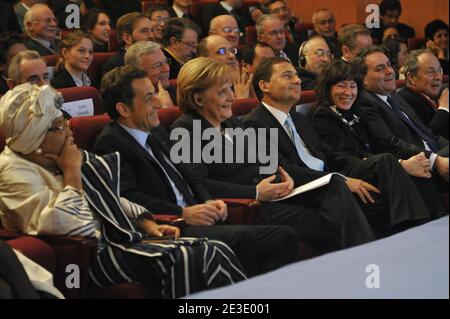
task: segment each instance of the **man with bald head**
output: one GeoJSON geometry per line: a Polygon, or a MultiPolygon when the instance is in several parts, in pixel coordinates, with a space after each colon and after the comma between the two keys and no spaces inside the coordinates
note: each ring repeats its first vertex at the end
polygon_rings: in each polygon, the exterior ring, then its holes
{"type": "Polygon", "coordinates": [[[239,63],[236,58],[237,49],[230,44],[225,38],[217,35],[210,35],[200,41],[197,52],[198,57],[207,57],[230,66],[235,71],[232,75],[233,87],[236,99],[240,99],[252,97],[252,88],[251,84],[253,79],[253,75],[246,73],[244,69],[241,74],[239,63]]]}
{"type": "Polygon", "coordinates": [[[47,67],[46,63],[39,54],[38,52],[30,50],[26,50],[18,53],[13,57],[9,66],[8,71],[8,82],[7,80],[8,87],[12,90],[15,86],[26,83],[37,84],[35,85],[41,86],[49,83],[50,77],[47,67]]]}
{"type": "Polygon", "coordinates": [[[210,20],[215,17],[222,15],[229,15],[233,16],[236,20],[238,24],[240,30],[244,31],[246,26],[250,24],[251,19],[248,13],[242,11],[238,11],[242,6],[242,0],[225,0],[215,3],[206,4],[203,8],[202,6],[201,16],[202,19],[201,26],[205,34],[207,34],[210,26],[210,20]]]}
{"type": "Polygon", "coordinates": [[[55,38],[57,33],[58,27],[57,28],[58,21],[52,11],[47,5],[41,4],[36,4],[26,12],[24,19],[24,26],[28,37],[25,41],[25,44],[28,49],[36,51],[43,56],[57,54],[55,38]]]}
{"type": "Polygon", "coordinates": [[[228,41],[233,47],[237,47],[239,43],[241,31],[239,28],[237,20],[231,15],[220,15],[213,18],[210,23],[209,35],[218,35],[223,37],[228,40],[228,41]]]}
{"type": "Polygon", "coordinates": [[[322,70],[324,66],[330,62],[332,58],[332,54],[324,38],[320,36],[316,35],[310,39],[302,44],[299,51],[299,66],[298,73],[301,80],[301,86],[303,90],[313,90],[315,87],[316,79],[322,70]]]}
{"type": "Polygon", "coordinates": [[[313,25],[314,33],[323,37],[326,41],[329,47],[335,58],[341,58],[341,52],[338,41],[337,37],[336,28],[336,20],[334,14],[328,8],[322,8],[317,10],[313,13],[312,20],[313,25]]]}

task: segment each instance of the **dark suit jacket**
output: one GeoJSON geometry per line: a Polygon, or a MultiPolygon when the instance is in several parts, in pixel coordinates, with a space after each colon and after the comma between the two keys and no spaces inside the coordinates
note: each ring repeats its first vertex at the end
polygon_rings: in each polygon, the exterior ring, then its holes
{"type": "MultiPolygon", "coordinates": [[[[159,165],[147,151],[124,129],[118,124],[114,122],[107,125],[99,136],[93,149],[95,153],[101,154],[105,154],[117,151],[121,154],[121,181],[120,188],[122,196],[145,207],[154,213],[180,215],[182,214],[182,208],[176,204],[176,198],[172,188],[168,182],[163,171],[159,165]]],[[[199,181],[197,177],[180,165],[174,165],[183,176],[191,189],[195,197],[198,202],[204,202],[212,197],[199,181]]],[[[161,127],[153,129],[152,133],[156,140],[162,152],[170,158],[170,142],[167,132],[161,127]]],[[[192,205],[197,203],[188,203],[192,205]]]]}
{"type": "MultiPolygon", "coordinates": [[[[375,153],[389,152],[398,158],[407,159],[421,152],[425,152],[429,156],[430,152],[425,150],[422,139],[404,122],[398,116],[390,107],[375,94],[364,90],[357,102],[357,108],[368,131],[372,147],[375,153]]],[[[448,140],[439,136],[434,135],[432,131],[424,124],[420,120],[412,108],[401,96],[393,95],[393,99],[398,103],[405,114],[420,128],[430,136],[434,137],[440,149],[447,147],[448,153],[448,140]]]]}
{"type": "Polygon", "coordinates": [[[299,65],[299,55],[298,57],[299,46],[293,43],[286,42],[286,45],[283,51],[284,51],[291,61],[293,66],[296,67],[299,65]]]}
{"type": "Polygon", "coordinates": [[[297,69],[298,75],[300,77],[301,81],[301,86],[302,90],[314,90],[315,88],[317,75],[309,71],[302,67],[299,67],[295,69],[297,69]]]}
{"type": "MultiPolygon", "coordinates": [[[[183,65],[179,62],[165,49],[162,49],[163,52],[169,62],[170,66],[170,72],[169,79],[176,79],[178,76],[180,70],[183,65]]],[[[175,100],[174,103],[176,102],[175,100]]]]}
{"type": "Polygon", "coordinates": [[[420,94],[408,88],[403,88],[397,93],[406,100],[409,105],[412,106],[421,121],[429,126],[435,134],[445,137],[447,140],[449,137],[449,112],[441,109],[436,111],[432,103],[420,94]]]}
{"type": "MultiPolygon", "coordinates": [[[[193,164],[188,165],[202,180],[204,184],[214,197],[248,198],[256,198],[256,186],[264,177],[259,174],[259,165],[250,163],[246,160],[242,163],[226,163],[223,159],[221,163],[211,163],[207,164],[203,163],[193,164]]],[[[173,123],[173,128],[185,128],[190,135],[191,157],[193,153],[193,140],[201,138],[193,133],[193,120],[199,120],[201,124],[201,132],[208,128],[212,127],[210,123],[194,110],[188,110],[173,123]]],[[[221,138],[222,160],[227,151],[236,154],[236,144],[229,143],[223,135],[221,138]]],[[[238,119],[234,117],[223,122],[221,127],[228,128],[244,128],[238,119]]],[[[213,140],[201,140],[202,149],[213,140]]],[[[246,158],[246,153],[242,155],[246,158]]]]}
{"type": "MultiPolygon", "coordinates": [[[[271,113],[261,104],[243,119],[245,127],[262,128],[278,128],[278,151],[279,155],[278,159],[279,165],[283,167],[295,181],[296,186],[307,183],[328,173],[310,169],[300,158],[294,145],[285,130],[271,113]]],[[[359,161],[353,157],[350,157],[342,153],[335,153],[325,144],[321,142],[305,116],[295,112],[291,112],[292,119],[300,136],[313,156],[322,160],[331,171],[340,171],[344,169],[346,165],[350,165],[355,161],[359,161]]]]}
{"type": "Polygon", "coordinates": [[[251,19],[248,14],[245,15],[241,12],[234,10],[232,14],[225,9],[220,3],[215,3],[211,4],[208,4],[201,8],[201,27],[203,31],[203,34],[208,34],[210,22],[213,18],[220,15],[233,15],[236,19],[241,32],[245,32],[245,27],[251,24],[251,19]]]}
{"type": "Polygon", "coordinates": [[[22,33],[21,27],[20,27],[14,10],[11,4],[7,4],[0,1],[0,34],[4,34],[2,33],[9,31],[11,32],[22,33]]]}
{"type": "Polygon", "coordinates": [[[366,130],[362,123],[355,123],[352,127],[352,129],[347,125],[327,106],[320,106],[314,109],[311,119],[312,125],[321,140],[328,144],[334,151],[342,151],[362,159],[372,155],[370,148],[370,141],[366,130]]]}
{"type": "Polygon", "coordinates": [[[38,42],[33,39],[29,38],[25,38],[24,43],[27,48],[27,49],[36,51],[42,56],[50,55],[54,55],[55,53],[50,50],[38,42]]]}
{"type": "Polygon", "coordinates": [[[111,28],[115,28],[117,20],[123,15],[127,13],[136,12],[141,12],[141,7],[140,0],[113,0],[115,1],[107,0],[100,0],[100,7],[104,9],[110,18],[111,20],[111,28]]]}
{"type": "Polygon", "coordinates": [[[70,73],[63,67],[58,73],[56,73],[51,81],[51,85],[55,88],[64,88],[75,87],[77,86],[72,77],[70,73]]]}

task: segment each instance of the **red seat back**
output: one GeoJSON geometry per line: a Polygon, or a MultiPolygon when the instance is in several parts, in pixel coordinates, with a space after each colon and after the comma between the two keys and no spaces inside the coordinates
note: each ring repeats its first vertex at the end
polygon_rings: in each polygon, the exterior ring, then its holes
{"type": "Polygon", "coordinates": [[[297,106],[296,104],[296,111],[305,115],[310,111],[312,107],[314,107],[317,103],[317,99],[316,92],[313,90],[307,90],[301,92],[300,100],[299,101],[297,106]]]}
{"type": "Polygon", "coordinates": [[[116,52],[99,52],[94,54],[93,60],[87,72],[88,75],[93,84],[100,84],[101,76],[101,71],[102,65],[106,63],[110,58],[116,54],[116,52]]]}
{"type": "Polygon", "coordinates": [[[424,47],[425,47],[425,38],[419,37],[415,37],[413,38],[409,38],[408,40],[408,44],[409,50],[413,50],[420,49],[424,47]]]}
{"type": "MultiPolygon", "coordinates": [[[[104,113],[102,105],[100,92],[96,88],[92,87],[73,87],[69,88],[57,89],[63,94],[64,102],[70,102],[82,100],[87,99],[92,99],[94,107],[94,115],[96,115],[104,113]]],[[[82,116],[84,115],[79,115],[82,116]]]]}
{"type": "Polygon", "coordinates": [[[52,67],[56,66],[56,65],[58,61],[59,55],[46,55],[48,56],[43,56],[43,58],[45,61],[48,67],[52,67]]]}
{"type": "Polygon", "coordinates": [[[73,118],[69,120],[68,124],[73,133],[74,141],[77,146],[82,149],[88,151],[92,151],[94,145],[97,137],[108,123],[112,121],[108,114],[103,114],[94,116],[73,118]]]}
{"type": "Polygon", "coordinates": [[[257,42],[257,38],[256,27],[254,26],[247,26],[246,25],[245,30],[247,45],[253,45],[257,42]]]}
{"type": "Polygon", "coordinates": [[[232,106],[233,115],[237,117],[240,117],[245,115],[249,113],[255,108],[256,108],[259,103],[259,100],[255,98],[250,98],[246,99],[237,99],[233,101],[232,106]]]}
{"type": "Polygon", "coordinates": [[[173,107],[169,107],[163,108],[157,112],[160,120],[161,125],[162,125],[168,129],[169,129],[172,124],[177,118],[181,116],[183,112],[180,108],[176,106],[171,106],[173,107]]]}
{"type": "Polygon", "coordinates": [[[112,52],[118,51],[120,48],[119,39],[118,41],[117,35],[117,31],[113,29],[110,32],[109,38],[110,50],[112,52]]]}

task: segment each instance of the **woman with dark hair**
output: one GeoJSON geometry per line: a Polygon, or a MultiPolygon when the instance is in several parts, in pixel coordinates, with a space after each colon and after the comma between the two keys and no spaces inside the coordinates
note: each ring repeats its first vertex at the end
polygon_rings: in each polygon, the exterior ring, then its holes
{"type": "Polygon", "coordinates": [[[408,49],[407,42],[403,40],[396,38],[388,38],[383,41],[382,46],[394,69],[396,74],[396,79],[400,79],[400,71],[405,63],[408,56],[408,49]]]}
{"type": "Polygon", "coordinates": [[[60,51],[60,59],[55,68],[54,75],[51,83],[54,88],[62,88],[88,86],[91,86],[91,81],[87,75],[87,71],[93,60],[93,45],[91,40],[86,33],[79,31],[75,31],[65,36],[63,40],[59,43],[60,51]]]}
{"type": "Polygon", "coordinates": [[[448,59],[449,61],[448,38],[448,32],[449,28],[447,24],[441,20],[434,20],[426,25],[425,30],[426,48],[430,49],[438,58],[445,75],[449,75],[449,66],[448,59]]]}
{"type": "MultiPolygon", "coordinates": [[[[423,190],[429,187],[431,175],[429,168],[430,162],[422,152],[406,160],[398,160],[388,153],[372,154],[371,144],[367,132],[358,112],[353,106],[362,88],[362,78],[355,66],[342,60],[335,60],[326,66],[318,79],[316,91],[319,99],[318,106],[313,110],[311,120],[314,128],[322,140],[328,144],[335,151],[343,151],[360,159],[359,164],[346,167],[345,172],[346,176],[357,178],[370,182],[380,190],[382,199],[388,204],[390,215],[390,227],[400,225],[402,227],[410,225],[415,221],[425,220],[430,217],[436,217],[442,212],[440,207],[436,209],[428,196],[424,201],[417,188],[424,194],[423,190]]],[[[432,199],[439,201],[439,197],[432,199]]]]}
{"type": "Polygon", "coordinates": [[[109,41],[111,28],[109,16],[103,11],[99,9],[95,8],[90,10],[89,10],[83,18],[81,28],[84,32],[88,34],[93,42],[94,46],[93,45],[94,52],[109,52],[109,41]]]}

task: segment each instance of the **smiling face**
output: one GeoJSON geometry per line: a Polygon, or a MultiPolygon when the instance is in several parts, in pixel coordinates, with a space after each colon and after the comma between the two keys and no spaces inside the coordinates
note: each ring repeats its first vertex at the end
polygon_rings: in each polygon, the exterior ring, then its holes
{"type": "Polygon", "coordinates": [[[423,53],[418,58],[418,67],[415,74],[410,74],[408,77],[408,84],[418,91],[425,94],[430,97],[433,98],[438,96],[440,91],[443,79],[443,73],[442,68],[438,59],[432,54],[428,53],[423,53]]]}
{"type": "Polygon", "coordinates": [[[87,72],[87,71],[93,60],[93,45],[91,40],[87,38],[83,38],[79,43],[69,49],[63,48],[62,53],[64,60],[66,65],[70,65],[73,69],[78,71],[87,72]]]}
{"type": "Polygon", "coordinates": [[[306,61],[305,69],[315,74],[319,74],[325,65],[331,61],[332,54],[326,42],[321,38],[315,38],[310,40],[308,44],[305,48],[305,53],[304,54],[306,61]]]}
{"type": "Polygon", "coordinates": [[[441,29],[436,32],[433,37],[433,42],[440,48],[446,50],[448,49],[448,31],[445,29],[441,29]]]}
{"type": "Polygon", "coordinates": [[[110,21],[109,17],[105,14],[100,12],[97,18],[97,22],[91,32],[92,37],[97,41],[106,43],[109,42],[110,33],[111,29],[110,25],[110,21]]]}
{"type": "Polygon", "coordinates": [[[55,38],[57,30],[57,24],[58,22],[53,13],[51,9],[45,6],[41,6],[43,7],[35,8],[34,19],[27,23],[27,28],[31,36],[34,37],[40,38],[47,41],[51,41],[55,38]]]}
{"type": "MultiPolygon", "coordinates": [[[[148,78],[142,78],[140,79],[136,79],[132,81],[132,85],[134,93],[133,104],[130,108],[130,106],[126,107],[127,111],[125,120],[128,127],[147,132],[160,125],[158,114],[158,110],[161,108],[161,104],[159,100],[155,95],[155,91],[153,86],[148,78]]],[[[123,118],[123,112],[122,115],[122,120],[123,118]]]]}
{"type": "Polygon", "coordinates": [[[388,95],[396,89],[395,74],[390,62],[386,55],[380,52],[374,52],[367,55],[365,61],[368,68],[367,74],[364,79],[364,84],[367,89],[377,94],[384,95],[388,95]]]}
{"type": "Polygon", "coordinates": [[[301,89],[300,85],[301,81],[294,67],[289,62],[281,62],[283,63],[278,63],[272,66],[272,75],[269,82],[262,80],[260,81],[259,86],[264,95],[264,99],[263,100],[273,107],[277,107],[281,106],[290,108],[292,104],[296,102],[300,99],[301,89]]]}
{"type": "Polygon", "coordinates": [[[234,49],[228,41],[224,38],[220,36],[214,35],[209,37],[207,44],[208,53],[208,57],[209,57],[217,61],[228,65],[234,68],[238,68],[239,64],[236,58],[236,54],[233,51],[234,49]]]}
{"type": "Polygon", "coordinates": [[[344,111],[349,110],[352,106],[357,96],[358,92],[357,83],[352,80],[345,80],[337,83],[331,86],[330,94],[333,102],[337,109],[344,110],[344,111]]]}
{"type": "Polygon", "coordinates": [[[161,81],[163,87],[166,88],[170,85],[169,80],[170,71],[170,67],[164,54],[161,49],[157,49],[150,54],[142,55],[141,60],[140,67],[144,69],[147,73],[147,77],[151,80],[152,84],[156,87],[158,86],[158,82],[161,81]]]}
{"type": "Polygon", "coordinates": [[[223,81],[217,80],[211,87],[198,93],[194,93],[194,100],[197,104],[197,111],[215,127],[220,126],[220,123],[232,117],[232,103],[235,97],[232,89],[232,85],[231,81],[223,81]]]}

